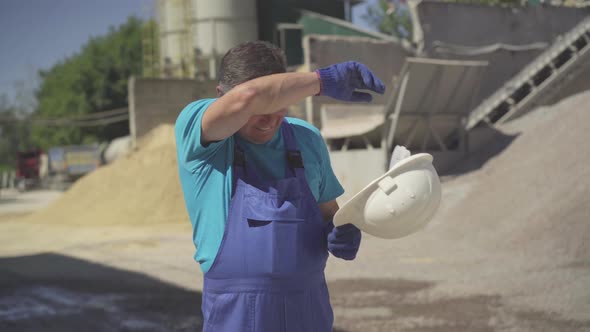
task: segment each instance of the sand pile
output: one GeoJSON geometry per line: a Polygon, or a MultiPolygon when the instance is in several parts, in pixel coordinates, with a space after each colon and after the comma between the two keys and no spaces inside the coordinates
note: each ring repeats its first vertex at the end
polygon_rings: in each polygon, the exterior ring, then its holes
{"type": "MultiPolygon", "coordinates": [[[[444,210],[438,219],[445,225],[437,229],[445,234],[445,241],[461,242],[468,238],[470,244],[474,244],[492,255],[500,253],[522,256],[529,260],[550,260],[549,264],[582,263],[590,257],[590,148],[588,144],[590,140],[590,91],[567,99],[553,106],[540,108],[529,114],[501,127],[503,132],[519,135],[504,151],[489,161],[479,170],[459,177],[444,185],[468,188],[464,195],[452,208],[444,210]]],[[[484,150],[477,152],[476,159],[491,151],[484,150]]]]}
{"type": "Polygon", "coordinates": [[[173,125],[160,125],[139,141],[138,149],[129,155],[80,179],[57,201],[49,207],[30,216],[28,221],[67,224],[101,225],[108,224],[149,224],[173,222],[189,222],[178,178],[173,125]]]}

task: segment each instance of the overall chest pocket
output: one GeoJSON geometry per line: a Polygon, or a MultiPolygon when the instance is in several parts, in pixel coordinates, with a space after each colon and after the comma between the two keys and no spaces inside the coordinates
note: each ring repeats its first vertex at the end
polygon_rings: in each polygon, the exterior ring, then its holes
{"type": "Polygon", "coordinates": [[[247,249],[249,257],[255,257],[254,264],[248,264],[247,268],[248,272],[256,274],[271,274],[275,275],[296,273],[302,266],[302,248],[300,244],[307,225],[305,216],[306,212],[302,204],[302,195],[269,195],[250,195],[245,197],[243,209],[243,222],[247,222],[248,242],[247,249]]]}

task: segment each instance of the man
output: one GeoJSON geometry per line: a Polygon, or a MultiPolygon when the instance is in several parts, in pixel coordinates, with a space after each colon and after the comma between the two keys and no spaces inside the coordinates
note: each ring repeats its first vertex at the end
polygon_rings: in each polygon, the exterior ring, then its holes
{"type": "Polygon", "coordinates": [[[354,259],[360,244],[361,232],[351,224],[334,228],[331,220],[338,207],[335,199],[344,192],[332,171],[326,146],[317,129],[304,121],[286,117],[287,107],[307,97],[320,94],[347,101],[371,101],[371,95],[356,89],[367,89],[383,94],[385,87],[364,65],[354,62],[341,63],[309,73],[287,73],[284,53],[272,44],[258,41],[244,43],[228,51],[221,62],[217,91],[219,98],[199,100],[188,105],[178,117],[175,128],[179,173],[187,208],[193,228],[193,238],[197,249],[195,257],[204,273],[203,304],[203,331],[332,331],[333,315],[324,276],[324,270],[329,251],[337,257],[349,260],[354,259]]]}

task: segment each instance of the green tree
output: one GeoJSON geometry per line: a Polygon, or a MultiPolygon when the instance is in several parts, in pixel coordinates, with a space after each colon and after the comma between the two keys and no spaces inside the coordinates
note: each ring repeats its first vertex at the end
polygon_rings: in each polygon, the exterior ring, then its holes
{"type": "Polygon", "coordinates": [[[32,148],[33,144],[30,140],[30,127],[28,124],[28,118],[30,114],[27,110],[19,106],[9,102],[5,95],[0,95],[0,170],[7,169],[14,169],[16,162],[16,156],[18,151],[25,151],[32,148]]]}
{"type": "MultiPolygon", "coordinates": [[[[380,32],[405,39],[411,39],[412,35],[412,25],[411,16],[405,0],[379,0],[378,6],[369,6],[363,18],[370,24],[376,27],[380,32]]],[[[535,3],[535,0],[441,0],[447,2],[473,4],[480,4],[508,6],[522,6],[527,3],[535,3]]]]}
{"type": "Polygon", "coordinates": [[[495,6],[493,5],[512,6],[523,6],[527,4],[527,3],[534,4],[538,4],[538,1],[532,0],[445,0],[445,2],[461,3],[472,4],[485,4],[495,6]]]}
{"type": "MultiPolygon", "coordinates": [[[[48,70],[40,73],[42,82],[37,93],[38,108],[34,115],[36,118],[47,119],[81,116],[127,106],[127,82],[130,75],[140,75],[142,70],[142,21],[131,16],[126,23],[117,28],[111,27],[107,35],[90,39],[79,53],[58,63],[48,70]]],[[[45,149],[52,146],[97,142],[108,140],[128,134],[128,122],[119,122],[114,124],[92,127],[56,127],[33,124],[31,131],[33,143],[45,149]]]]}
{"type": "Polygon", "coordinates": [[[401,6],[402,1],[397,2],[390,0],[379,0],[378,6],[369,6],[363,18],[369,23],[375,26],[380,32],[398,37],[404,39],[410,39],[412,35],[412,26],[410,14],[407,6],[401,6]]]}
{"type": "Polygon", "coordinates": [[[143,33],[142,41],[143,53],[143,77],[158,77],[160,72],[159,45],[159,27],[157,23],[154,19],[150,19],[144,24],[142,33],[143,33]]]}

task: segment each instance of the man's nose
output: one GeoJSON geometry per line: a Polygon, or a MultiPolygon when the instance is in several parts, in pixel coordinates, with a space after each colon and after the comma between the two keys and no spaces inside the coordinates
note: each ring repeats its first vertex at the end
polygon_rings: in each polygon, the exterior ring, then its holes
{"type": "Polygon", "coordinates": [[[278,121],[281,117],[281,115],[277,113],[272,113],[274,114],[267,114],[260,118],[261,122],[266,123],[270,123],[278,121]]]}
{"type": "Polygon", "coordinates": [[[264,115],[259,118],[259,122],[265,124],[269,124],[267,123],[272,122],[273,118],[272,115],[264,115]]]}

